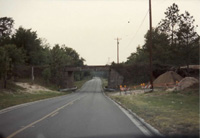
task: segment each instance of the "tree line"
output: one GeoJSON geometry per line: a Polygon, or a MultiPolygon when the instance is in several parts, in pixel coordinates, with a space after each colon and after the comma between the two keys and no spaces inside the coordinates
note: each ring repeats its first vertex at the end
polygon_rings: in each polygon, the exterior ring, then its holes
{"type": "MultiPolygon", "coordinates": [[[[83,66],[85,60],[73,49],[64,45],[55,44],[52,49],[45,39],[38,38],[37,32],[30,29],[26,29],[20,26],[19,28],[14,30],[14,20],[10,17],[2,17],[0,20],[0,79],[3,80],[3,85],[6,89],[7,80],[11,79],[14,75],[15,70],[17,66],[21,65],[32,66],[32,67],[37,66],[47,66],[42,73],[42,77],[47,81],[52,82],[58,86],[62,85],[63,75],[64,70],[62,69],[66,66],[83,66]]],[[[80,79],[85,75],[82,73],[75,73],[75,79],[80,79]]]]}
{"type": "MultiPolygon", "coordinates": [[[[192,64],[199,64],[199,52],[200,38],[196,31],[197,25],[194,25],[195,20],[193,16],[191,16],[189,12],[185,10],[185,13],[180,13],[180,11],[178,7],[179,6],[174,3],[169,7],[168,7],[165,13],[165,18],[161,20],[157,27],[153,28],[152,35],[152,57],[153,65],[159,65],[179,67],[182,66],[187,66],[187,67],[192,64]]],[[[149,37],[150,32],[148,31],[145,36],[145,44],[141,46],[138,46],[136,52],[131,53],[131,54],[127,59],[126,64],[147,64],[149,61],[149,44],[150,40],[149,37]]]]}
{"type": "MultiPolygon", "coordinates": [[[[14,31],[14,20],[10,17],[2,17],[0,20],[0,79],[3,79],[4,87],[6,87],[6,81],[13,77],[15,69],[18,65],[35,66],[48,66],[42,71],[42,76],[48,83],[48,81],[58,85],[58,86],[62,85],[63,76],[63,68],[66,66],[83,66],[85,60],[73,49],[64,45],[55,44],[52,49],[51,47],[45,40],[38,37],[37,32],[31,29],[27,29],[20,27],[14,31]]],[[[172,66],[174,67],[187,66],[187,67],[191,64],[199,64],[199,51],[200,39],[199,35],[196,31],[197,25],[194,25],[195,20],[193,16],[192,17],[188,11],[184,13],[180,13],[179,7],[175,3],[168,7],[165,13],[165,18],[161,20],[157,27],[153,28],[152,35],[152,49],[153,65],[154,69],[160,67],[172,66]]],[[[144,72],[148,72],[148,68],[146,66],[149,62],[149,32],[148,30],[145,36],[145,42],[143,46],[138,46],[136,52],[131,53],[124,65],[131,65],[132,67],[125,71],[127,76],[134,76],[138,74],[143,74],[140,76],[145,76],[144,72]],[[141,67],[145,69],[140,73],[141,67]],[[132,73],[134,69],[137,74],[132,73]]],[[[75,79],[78,80],[89,74],[88,72],[84,73],[77,72],[79,73],[75,73],[75,79]]],[[[148,77],[141,77],[141,81],[143,81],[148,77]]]]}
{"type": "MultiPolygon", "coordinates": [[[[186,12],[181,14],[177,4],[173,3],[172,5],[167,8],[165,14],[165,18],[160,21],[156,27],[152,29],[152,55],[153,73],[153,77],[156,78],[160,75],[168,70],[173,69],[182,76],[189,75],[190,71],[188,70],[189,65],[199,65],[199,53],[200,39],[199,35],[196,31],[198,26],[194,24],[195,20],[193,16],[191,16],[189,12],[185,11],[186,12]],[[179,69],[182,66],[187,66],[187,69],[183,71],[179,69]]],[[[129,84],[137,84],[147,82],[149,81],[149,52],[150,34],[149,29],[144,37],[145,42],[144,45],[137,47],[136,52],[131,53],[126,62],[119,64],[112,63],[112,67],[116,69],[120,74],[124,76],[124,83],[129,84]]]]}

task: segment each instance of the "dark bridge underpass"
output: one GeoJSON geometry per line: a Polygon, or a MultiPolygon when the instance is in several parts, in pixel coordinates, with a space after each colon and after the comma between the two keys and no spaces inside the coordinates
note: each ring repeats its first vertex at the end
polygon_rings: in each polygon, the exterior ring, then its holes
{"type": "Polygon", "coordinates": [[[64,72],[65,70],[65,74],[64,74],[66,77],[65,83],[65,87],[70,88],[74,87],[74,72],[79,71],[107,71],[109,75],[108,76],[108,88],[115,88],[123,83],[123,76],[122,76],[116,71],[109,66],[82,66],[80,67],[65,67],[64,72]]]}

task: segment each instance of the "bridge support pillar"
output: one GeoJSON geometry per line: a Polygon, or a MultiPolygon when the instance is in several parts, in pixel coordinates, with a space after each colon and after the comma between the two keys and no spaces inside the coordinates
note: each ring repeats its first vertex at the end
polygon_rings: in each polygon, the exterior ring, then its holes
{"type": "Polygon", "coordinates": [[[108,88],[112,88],[117,89],[119,88],[119,85],[123,84],[123,78],[124,80],[123,76],[121,76],[118,72],[113,69],[110,69],[109,72],[108,84],[108,88]]]}
{"type": "Polygon", "coordinates": [[[67,71],[67,88],[73,88],[74,86],[74,72],[72,71],[67,71]]]}

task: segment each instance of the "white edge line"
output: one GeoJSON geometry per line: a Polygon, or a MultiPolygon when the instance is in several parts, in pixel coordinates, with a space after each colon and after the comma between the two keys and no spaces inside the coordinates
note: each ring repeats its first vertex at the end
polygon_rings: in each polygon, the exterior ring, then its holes
{"type": "Polygon", "coordinates": [[[164,137],[164,135],[160,133],[157,129],[152,126],[144,121],[145,120],[141,118],[135,113],[131,111],[133,110],[127,109],[126,109],[120,105],[120,104],[113,100],[108,96],[105,94],[103,88],[101,87],[103,95],[107,98],[109,99],[121,109],[128,117],[131,121],[135,124],[135,122],[137,122],[136,124],[139,124],[135,126],[137,126],[145,135],[147,133],[145,132],[147,129],[150,134],[151,132],[151,135],[147,135],[149,136],[153,135],[153,134],[159,136],[164,137]],[[150,129],[149,131],[147,128],[147,127],[150,129]],[[144,130],[144,133],[143,131],[144,130]]]}
{"type": "Polygon", "coordinates": [[[60,107],[56,109],[50,113],[35,121],[27,125],[16,131],[12,133],[8,136],[5,138],[11,138],[22,132],[27,129],[44,120],[48,118],[48,117],[52,117],[59,113],[59,111],[68,106],[71,105],[76,101],[85,97],[86,96],[82,96],[82,97],[77,98],[60,107]]]}
{"type": "Polygon", "coordinates": [[[105,94],[103,91],[104,96],[108,98],[110,100],[116,105],[118,106],[116,107],[120,107],[119,108],[132,122],[132,123],[136,125],[136,127],[138,127],[144,135],[149,136],[153,136],[153,135],[149,130],[144,127],[144,125],[143,125],[132,116],[131,114],[118,104],[109,97],[105,95],[105,94]]]}

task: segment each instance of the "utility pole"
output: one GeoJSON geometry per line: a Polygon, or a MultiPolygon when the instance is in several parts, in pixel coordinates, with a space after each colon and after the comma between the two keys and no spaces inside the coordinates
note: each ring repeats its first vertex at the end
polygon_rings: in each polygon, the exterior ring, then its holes
{"type": "Polygon", "coordinates": [[[117,40],[117,64],[119,64],[119,40],[121,40],[121,38],[117,38],[114,40],[117,40]]]}
{"type": "Polygon", "coordinates": [[[152,13],[151,4],[151,0],[149,0],[149,23],[150,27],[149,25],[150,29],[150,36],[149,40],[150,38],[149,49],[149,54],[150,68],[149,74],[150,76],[150,83],[152,91],[153,91],[153,78],[152,63],[152,13]]]}

